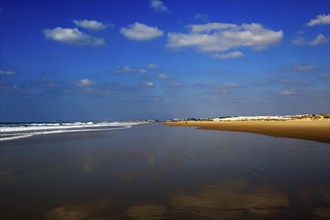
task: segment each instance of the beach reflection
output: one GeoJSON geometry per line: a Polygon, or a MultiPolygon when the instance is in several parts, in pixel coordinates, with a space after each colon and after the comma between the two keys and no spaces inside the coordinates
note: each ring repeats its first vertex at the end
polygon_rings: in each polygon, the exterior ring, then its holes
{"type": "Polygon", "coordinates": [[[112,160],[111,163],[116,164],[116,168],[112,170],[112,175],[114,179],[121,180],[129,181],[136,180],[146,180],[159,181],[167,177],[168,174],[172,172],[177,170],[188,158],[183,156],[177,151],[168,152],[163,149],[160,152],[148,151],[135,152],[131,155],[125,157],[129,158],[129,162],[120,160],[113,158],[113,162],[112,160]],[[164,155],[169,155],[166,157],[162,156],[164,155]]]}
{"type": "Polygon", "coordinates": [[[94,158],[90,153],[86,152],[82,154],[81,159],[81,163],[82,169],[85,173],[89,173],[93,171],[96,167],[95,159],[94,158]]]}
{"type": "Polygon", "coordinates": [[[330,200],[330,189],[324,188],[320,188],[315,192],[305,188],[302,188],[297,190],[298,195],[298,199],[303,203],[306,208],[308,207],[312,207],[312,213],[316,216],[321,218],[330,219],[330,206],[329,208],[330,200]],[[315,202],[315,197],[319,198],[318,205],[319,206],[314,207],[313,206],[315,202]]]}
{"type": "MultiPolygon", "coordinates": [[[[249,183],[244,180],[232,180],[221,183],[206,186],[194,191],[179,188],[173,189],[176,193],[165,192],[164,197],[160,197],[156,195],[137,198],[129,194],[124,196],[123,198],[114,196],[110,199],[103,199],[80,202],[68,202],[63,205],[50,210],[46,215],[46,220],[58,220],[62,219],[71,220],[94,219],[132,219],[136,220],[153,219],[209,219],[213,220],[238,219],[246,218],[251,219],[276,219],[281,216],[288,219],[287,212],[294,206],[289,195],[282,190],[269,186],[260,186],[256,188],[250,188],[249,183]]],[[[325,205],[329,204],[329,191],[326,189],[319,189],[318,192],[324,203],[325,207],[315,207],[307,218],[313,219],[324,218],[329,218],[329,208],[325,205]]],[[[316,195],[305,192],[303,200],[312,201],[316,195]]],[[[295,217],[305,218],[304,213],[296,213],[295,217]]],[[[305,203],[304,207],[309,210],[310,204],[305,203]]]]}
{"type": "Polygon", "coordinates": [[[16,180],[16,176],[14,171],[10,170],[1,170],[0,181],[0,186],[1,186],[0,188],[9,186],[10,185],[14,184],[16,180]]]}
{"type": "Polygon", "coordinates": [[[213,185],[208,186],[196,192],[186,193],[178,193],[171,196],[171,204],[177,209],[184,210],[196,216],[205,217],[212,219],[230,219],[237,218],[241,216],[270,215],[281,211],[289,206],[289,201],[288,196],[284,193],[267,186],[253,189],[247,189],[247,183],[243,180],[236,180],[236,181],[213,185]]]}
{"type": "Polygon", "coordinates": [[[151,204],[138,204],[130,207],[127,211],[127,215],[132,219],[137,220],[156,219],[165,219],[165,215],[167,211],[167,206],[163,205],[151,204]]]}
{"type": "Polygon", "coordinates": [[[102,217],[102,212],[103,212],[110,208],[108,202],[104,200],[103,200],[98,201],[86,202],[85,203],[70,205],[64,205],[60,207],[58,207],[52,210],[47,214],[46,219],[49,220],[75,220],[92,219],[96,219],[100,220],[103,219],[107,219],[102,217]]]}
{"type": "Polygon", "coordinates": [[[330,192],[329,183],[329,148],[326,144],[297,140],[287,140],[252,134],[231,133],[184,128],[157,126],[147,126],[108,133],[94,139],[62,141],[61,137],[55,142],[50,141],[47,145],[35,144],[0,148],[2,157],[7,159],[1,162],[1,198],[6,202],[1,202],[1,219],[23,219],[27,215],[32,219],[64,220],[93,219],[247,219],[329,219],[330,192]]]}

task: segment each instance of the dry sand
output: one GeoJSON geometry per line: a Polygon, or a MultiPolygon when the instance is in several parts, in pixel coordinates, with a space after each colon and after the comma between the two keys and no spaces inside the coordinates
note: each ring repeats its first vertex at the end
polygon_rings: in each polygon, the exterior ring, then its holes
{"type": "Polygon", "coordinates": [[[330,143],[330,119],[325,119],[323,120],[297,120],[275,121],[221,121],[217,122],[209,121],[190,121],[168,122],[164,123],[173,126],[190,126],[199,128],[203,129],[216,130],[235,131],[244,132],[248,132],[267,135],[278,137],[283,137],[303,139],[316,141],[321,142],[330,143]]]}

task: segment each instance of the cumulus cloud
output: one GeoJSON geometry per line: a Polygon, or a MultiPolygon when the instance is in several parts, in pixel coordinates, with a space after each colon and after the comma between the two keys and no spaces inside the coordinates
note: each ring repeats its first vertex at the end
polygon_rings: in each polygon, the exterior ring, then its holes
{"type": "Polygon", "coordinates": [[[168,38],[167,47],[173,48],[192,47],[204,52],[220,52],[229,50],[233,48],[244,47],[248,47],[259,50],[268,48],[269,46],[278,44],[282,41],[283,35],[283,31],[275,31],[264,28],[261,24],[255,23],[238,25],[225,23],[209,23],[201,25],[192,25],[188,26],[190,32],[186,34],[180,33],[168,33],[168,38]]]}
{"type": "Polygon", "coordinates": [[[16,73],[17,72],[11,71],[6,71],[0,70],[0,75],[15,75],[16,73]]]}
{"type": "Polygon", "coordinates": [[[307,24],[307,26],[308,26],[312,27],[310,26],[321,25],[325,25],[330,24],[330,14],[326,15],[318,15],[315,19],[311,19],[307,24]]]}
{"type": "Polygon", "coordinates": [[[146,68],[151,69],[158,69],[161,67],[155,64],[148,64],[146,67],[146,68]]]}
{"type": "Polygon", "coordinates": [[[152,88],[155,87],[155,84],[152,82],[146,82],[145,84],[144,82],[144,87],[148,88],[152,88]]]}
{"type": "Polygon", "coordinates": [[[163,80],[168,79],[171,77],[167,74],[161,73],[159,75],[158,73],[155,77],[155,78],[163,80]]]}
{"type": "Polygon", "coordinates": [[[93,81],[86,78],[87,79],[82,79],[78,81],[77,80],[77,85],[82,86],[90,86],[96,83],[94,82],[93,81]]]}
{"type": "Polygon", "coordinates": [[[284,79],[280,79],[278,80],[274,80],[275,83],[283,84],[284,85],[288,85],[303,86],[303,87],[307,86],[311,84],[311,82],[306,80],[290,80],[284,79]]]}
{"type": "Polygon", "coordinates": [[[293,45],[297,45],[299,46],[304,45],[308,45],[309,43],[305,38],[301,36],[297,36],[295,39],[291,40],[291,44],[293,45]]]}
{"type": "Polygon", "coordinates": [[[155,11],[162,12],[169,12],[169,9],[164,5],[162,1],[158,0],[151,0],[150,3],[150,7],[154,9],[155,11]]]}
{"type": "Polygon", "coordinates": [[[314,46],[325,44],[329,42],[329,39],[322,34],[320,34],[316,36],[314,40],[310,41],[307,41],[304,37],[300,36],[297,36],[295,39],[291,40],[291,43],[292,45],[301,46],[307,45],[314,46]]]}
{"type": "Polygon", "coordinates": [[[219,84],[215,85],[215,88],[220,91],[224,91],[232,89],[240,88],[240,85],[239,85],[235,83],[226,83],[224,84],[219,84]]]}
{"type": "Polygon", "coordinates": [[[297,90],[295,89],[290,89],[292,90],[287,90],[280,92],[280,95],[283,96],[293,96],[297,94],[297,90]]]}
{"type": "Polygon", "coordinates": [[[159,37],[163,35],[163,31],[160,30],[156,27],[147,26],[147,25],[138,22],[134,22],[136,23],[130,25],[127,27],[123,27],[120,29],[120,33],[130,40],[142,41],[149,40],[159,37]]]}
{"type": "Polygon", "coordinates": [[[141,68],[135,68],[127,66],[122,67],[118,66],[113,72],[114,73],[147,73],[147,71],[145,69],[141,68]]]}
{"type": "Polygon", "coordinates": [[[99,89],[87,88],[86,90],[85,88],[85,93],[90,94],[98,95],[102,95],[113,94],[114,92],[114,91],[107,89],[99,89]]]}
{"type": "Polygon", "coordinates": [[[242,52],[238,51],[233,51],[235,52],[230,52],[226,54],[220,54],[216,53],[212,55],[213,58],[218,59],[232,59],[242,57],[245,55],[242,52]]]}
{"type": "Polygon", "coordinates": [[[215,23],[210,23],[199,25],[192,25],[188,26],[191,30],[192,32],[199,33],[204,33],[202,32],[210,33],[210,32],[223,30],[230,29],[236,29],[240,27],[234,24],[224,23],[219,23],[213,22],[215,23]]]}
{"type": "Polygon", "coordinates": [[[313,71],[318,69],[318,67],[313,65],[294,65],[296,66],[292,66],[288,69],[295,71],[313,71]]]}
{"type": "Polygon", "coordinates": [[[95,20],[73,20],[73,21],[76,26],[84,28],[89,30],[96,31],[102,30],[106,28],[110,25],[111,26],[113,26],[113,24],[105,24],[101,22],[99,22],[95,20]]]}
{"type": "Polygon", "coordinates": [[[45,29],[43,32],[46,39],[50,39],[58,42],[72,45],[85,46],[85,45],[96,46],[101,46],[105,44],[105,43],[104,39],[100,38],[96,38],[89,35],[85,33],[81,32],[76,28],[65,28],[57,27],[53,29],[45,29]]]}
{"type": "Polygon", "coordinates": [[[309,43],[312,45],[320,45],[325,44],[330,40],[323,35],[324,34],[319,34],[314,40],[309,43]]]}

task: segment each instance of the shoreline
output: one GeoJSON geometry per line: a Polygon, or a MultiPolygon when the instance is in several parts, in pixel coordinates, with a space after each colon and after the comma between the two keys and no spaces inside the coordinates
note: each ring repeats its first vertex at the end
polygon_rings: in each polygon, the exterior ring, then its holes
{"type": "Polygon", "coordinates": [[[208,121],[187,121],[169,122],[165,122],[166,125],[173,126],[196,127],[200,129],[213,130],[219,130],[237,132],[244,132],[260,134],[276,137],[292,138],[308,140],[316,141],[326,143],[330,143],[330,119],[325,119],[323,120],[295,120],[273,121],[208,121]]]}

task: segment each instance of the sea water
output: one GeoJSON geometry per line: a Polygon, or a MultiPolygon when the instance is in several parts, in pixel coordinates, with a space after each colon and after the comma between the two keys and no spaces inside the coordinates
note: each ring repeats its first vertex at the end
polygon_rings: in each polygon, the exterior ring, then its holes
{"type": "Polygon", "coordinates": [[[0,141],[19,139],[29,137],[36,135],[42,135],[58,133],[65,133],[94,131],[120,129],[129,128],[132,126],[144,124],[148,123],[148,121],[119,121],[121,122],[116,121],[108,122],[109,121],[101,122],[91,122],[93,121],[85,122],[76,121],[74,122],[42,122],[38,123],[32,122],[34,123],[0,123],[0,141]]]}

